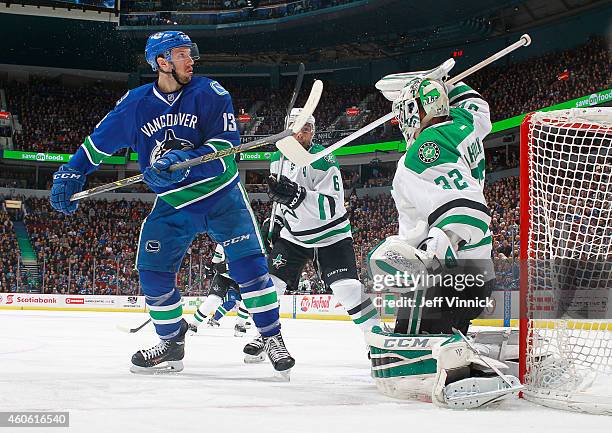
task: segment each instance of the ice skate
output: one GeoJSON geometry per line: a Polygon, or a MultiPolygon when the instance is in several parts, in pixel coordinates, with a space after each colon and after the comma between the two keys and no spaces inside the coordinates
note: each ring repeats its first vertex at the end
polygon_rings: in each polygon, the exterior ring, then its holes
{"type": "Polygon", "coordinates": [[[183,370],[184,346],[185,334],[188,328],[187,322],[183,320],[181,324],[181,331],[179,335],[172,339],[162,340],[156,345],[151,348],[140,350],[132,356],[132,364],[130,371],[136,374],[160,374],[172,372],[179,372],[183,370]]]}
{"type": "Polygon", "coordinates": [[[265,349],[265,344],[263,338],[259,334],[254,340],[250,342],[244,347],[243,351],[245,354],[244,363],[259,363],[264,361],[266,356],[265,349]]]}
{"type": "Polygon", "coordinates": [[[291,357],[285,346],[281,333],[268,337],[262,337],[265,344],[265,350],[271,362],[279,377],[288,381],[291,368],[295,365],[295,359],[291,357]]]}
{"type": "Polygon", "coordinates": [[[236,324],[234,328],[234,336],[237,337],[243,337],[245,334],[246,336],[246,328],[244,325],[236,324]]]}

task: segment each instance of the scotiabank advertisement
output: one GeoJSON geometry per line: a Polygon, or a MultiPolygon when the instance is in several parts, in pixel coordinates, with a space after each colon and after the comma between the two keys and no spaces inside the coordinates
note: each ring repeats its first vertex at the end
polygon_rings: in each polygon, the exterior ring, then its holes
{"type": "Polygon", "coordinates": [[[17,293],[0,293],[0,309],[51,309],[74,310],[86,310],[93,311],[97,310],[116,311],[144,311],[144,298],[136,296],[101,296],[89,295],[85,296],[75,295],[39,294],[17,293]]]}

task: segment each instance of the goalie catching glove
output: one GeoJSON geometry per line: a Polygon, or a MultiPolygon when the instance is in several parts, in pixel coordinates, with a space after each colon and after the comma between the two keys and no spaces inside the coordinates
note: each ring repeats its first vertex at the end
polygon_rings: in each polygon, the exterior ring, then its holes
{"type": "Polygon", "coordinates": [[[295,182],[292,181],[283,174],[277,182],[275,176],[270,175],[267,180],[269,189],[268,192],[270,199],[284,205],[293,210],[297,208],[302,203],[306,196],[306,189],[295,182]]]}

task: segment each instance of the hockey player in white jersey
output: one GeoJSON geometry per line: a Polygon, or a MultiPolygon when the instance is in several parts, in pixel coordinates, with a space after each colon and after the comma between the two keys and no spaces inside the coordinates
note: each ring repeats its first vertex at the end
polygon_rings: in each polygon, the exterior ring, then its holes
{"type": "MultiPolygon", "coordinates": [[[[335,297],[345,308],[353,321],[365,332],[380,323],[378,314],[370,298],[365,295],[358,277],[350,223],[344,204],[344,191],[339,165],[333,154],[320,159],[307,167],[299,168],[289,161],[283,162],[280,180],[275,180],[280,166],[280,151],[273,154],[268,182],[270,199],[278,203],[272,236],[269,240],[273,246],[268,257],[271,277],[280,296],[289,287],[296,288],[301,272],[308,260],[312,260],[323,281],[333,292],[335,297]]],[[[303,128],[295,137],[306,150],[313,154],[325,150],[323,146],[312,143],[316,121],[312,115],[303,128]]],[[[263,344],[259,337],[244,347],[245,362],[262,361],[263,344]]],[[[290,126],[301,111],[300,107],[291,111],[289,122],[290,126]]],[[[264,234],[268,231],[264,223],[264,234]]]]}
{"type": "Polygon", "coordinates": [[[197,333],[199,325],[208,319],[207,325],[212,327],[219,326],[218,320],[222,317],[238,303],[239,304],[236,323],[234,328],[235,336],[240,337],[246,334],[248,313],[242,302],[238,284],[229,276],[229,271],[224,249],[222,245],[217,244],[214,251],[212,260],[213,274],[208,295],[202,304],[197,308],[192,321],[188,324],[189,330],[193,333],[197,333]]]}
{"type": "MultiPolygon", "coordinates": [[[[472,377],[475,369],[491,373],[490,364],[499,370],[509,367],[497,359],[483,358],[460,334],[466,334],[471,320],[480,314],[494,284],[494,274],[491,254],[490,213],[483,194],[485,162],[483,139],[491,130],[489,107],[479,94],[464,83],[445,85],[440,76],[446,72],[429,74],[404,74],[403,87],[393,102],[393,109],[399,121],[399,126],[407,144],[406,152],[399,161],[393,183],[392,193],[399,215],[399,234],[383,241],[369,255],[369,269],[378,283],[387,275],[409,273],[413,279],[391,278],[385,281],[401,282],[393,289],[403,291],[404,307],[399,309],[394,333],[386,333],[379,329],[367,335],[371,348],[372,372],[379,389],[385,394],[401,398],[430,399],[440,406],[469,408],[493,403],[516,393],[520,386],[515,376],[472,377]]],[[[383,78],[376,87],[386,88],[383,78]]]]}

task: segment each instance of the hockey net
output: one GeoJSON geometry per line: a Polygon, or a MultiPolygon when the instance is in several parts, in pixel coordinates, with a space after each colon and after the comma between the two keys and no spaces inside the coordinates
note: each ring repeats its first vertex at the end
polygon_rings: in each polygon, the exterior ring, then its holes
{"type": "Polygon", "coordinates": [[[521,127],[521,255],[520,377],[525,386],[524,398],[550,407],[612,415],[612,107],[534,113],[526,117],[521,127]]]}

